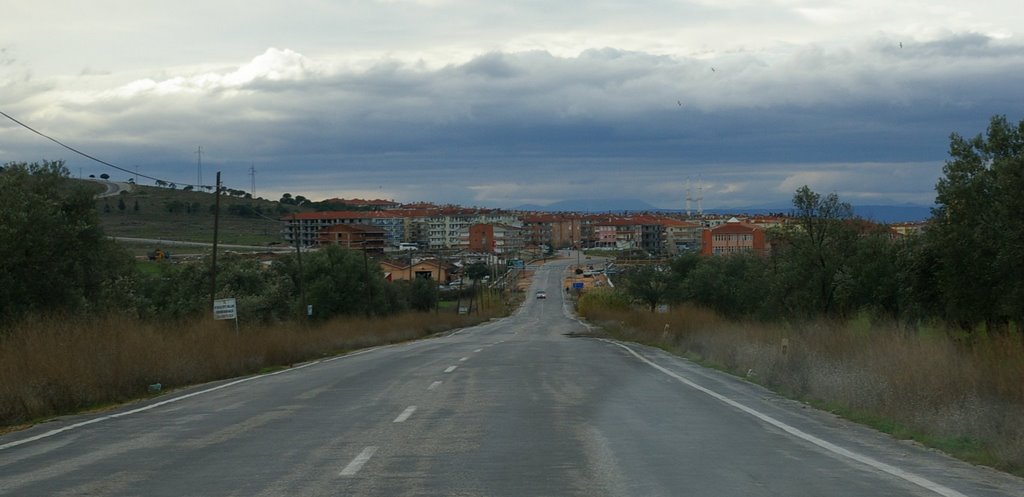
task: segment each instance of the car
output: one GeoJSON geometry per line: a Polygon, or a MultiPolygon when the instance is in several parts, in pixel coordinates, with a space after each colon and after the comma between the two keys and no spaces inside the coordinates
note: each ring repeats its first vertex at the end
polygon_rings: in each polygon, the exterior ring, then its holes
{"type": "Polygon", "coordinates": [[[547,295],[545,291],[537,291],[536,294],[535,293],[537,299],[546,299],[547,297],[547,295]]]}

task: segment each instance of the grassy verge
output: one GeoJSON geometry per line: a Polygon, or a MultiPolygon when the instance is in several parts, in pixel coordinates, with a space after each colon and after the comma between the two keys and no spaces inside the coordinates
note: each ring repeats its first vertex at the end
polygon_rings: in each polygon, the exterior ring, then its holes
{"type": "Polygon", "coordinates": [[[308,327],[293,323],[247,328],[237,334],[231,322],[206,320],[172,326],[154,324],[117,316],[100,319],[43,319],[26,322],[0,338],[0,426],[14,426],[57,415],[84,411],[151,395],[147,386],[159,382],[166,389],[287,367],[295,363],[363,348],[417,339],[442,331],[472,325],[500,315],[505,310],[500,306],[493,306],[473,315],[459,316],[453,313],[411,313],[385,318],[341,318],[308,327]]]}
{"type": "Polygon", "coordinates": [[[912,439],[965,460],[1024,476],[1024,344],[1019,336],[993,337],[970,346],[958,344],[939,333],[909,333],[893,328],[815,323],[796,325],[769,325],[728,321],[707,310],[683,306],[662,315],[635,310],[595,291],[580,300],[580,314],[616,338],[652,345],[746,378],[779,392],[904,439],[912,439]]]}

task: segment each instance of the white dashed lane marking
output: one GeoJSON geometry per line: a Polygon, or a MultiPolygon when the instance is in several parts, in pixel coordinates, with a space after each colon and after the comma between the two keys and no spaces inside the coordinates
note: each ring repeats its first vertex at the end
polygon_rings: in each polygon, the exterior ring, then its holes
{"type": "Polygon", "coordinates": [[[434,381],[428,388],[428,390],[433,390],[435,389],[443,383],[440,381],[434,381]]]}
{"type": "Polygon", "coordinates": [[[378,449],[376,446],[368,446],[359,454],[340,472],[339,476],[353,476],[360,471],[361,468],[365,465],[378,449]]]}
{"type": "Polygon", "coordinates": [[[416,411],[417,407],[415,406],[410,406],[404,410],[398,417],[394,419],[393,423],[401,423],[405,421],[416,411]]]}
{"type": "Polygon", "coordinates": [[[450,366],[444,370],[444,373],[450,373],[457,369],[457,366],[450,366]]]}

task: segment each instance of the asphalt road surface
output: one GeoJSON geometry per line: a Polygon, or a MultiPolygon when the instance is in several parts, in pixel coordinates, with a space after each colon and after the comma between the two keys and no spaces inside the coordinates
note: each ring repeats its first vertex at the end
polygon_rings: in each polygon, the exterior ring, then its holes
{"type": "Polygon", "coordinates": [[[910,443],[899,441],[776,396],[756,386],[645,347],[566,335],[586,329],[570,315],[562,297],[561,275],[568,262],[556,260],[536,272],[533,287],[549,292],[546,300],[530,299],[514,316],[443,337],[364,351],[271,374],[204,385],[100,414],[64,418],[0,437],[0,495],[282,496],[762,496],[1023,496],[1024,484],[1019,479],[957,461],[910,443]]]}

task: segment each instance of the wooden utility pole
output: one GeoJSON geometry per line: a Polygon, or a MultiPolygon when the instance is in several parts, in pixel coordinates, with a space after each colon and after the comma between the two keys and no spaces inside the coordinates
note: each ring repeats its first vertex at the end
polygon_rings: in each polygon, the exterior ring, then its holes
{"type": "Polygon", "coordinates": [[[367,304],[366,312],[368,317],[374,315],[372,305],[373,298],[372,283],[370,279],[370,274],[368,266],[368,256],[367,252],[366,241],[364,240],[362,244],[363,257],[364,261],[364,276],[366,284],[367,304]]]}
{"type": "Polygon", "coordinates": [[[296,213],[292,213],[292,232],[295,243],[297,260],[298,272],[296,280],[300,295],[300,316],[306,316],[307,320],[309,316],[303,282],[303,273],[301,253],[301,230],[296,213]]]}
{"type": "Polygon", "coordinates": [[[211,294],[210,298],[211,310],[213,307],[213,303],[216,298],[217,251],[219,230],[219,214],[221,182],[221,174],[219,170],[216,174],[215,199],[215,207],[214,230],[212,254],[211,273],[211,294]]]}

